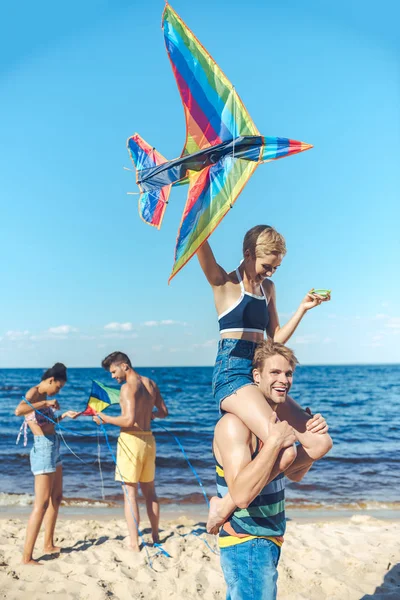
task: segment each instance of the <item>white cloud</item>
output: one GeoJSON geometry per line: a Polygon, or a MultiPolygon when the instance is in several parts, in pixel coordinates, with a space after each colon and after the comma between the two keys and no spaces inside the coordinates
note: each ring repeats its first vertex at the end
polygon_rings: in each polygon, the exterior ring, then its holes
{"type": "Polygon", "coordinates": [[[325,337],[323,341],[323,344],[328,344],[332,342],[332,338],[328,337],[325,337]]]}
{"type": "Polygon", "coordinates": [[[10,330],[5,333],[4,337],[9,340],[12,341],[17,341],[25,338],[29,335],[29,331],[28,330],[20,331],[14,330],[10,330]]]}
{"type": "Polygon", "coordinates": [[[165,326],[178,325],[186,327],[188,323],[184,322],[176,321],[169,319],[163,319],[165,320],[157,321],[147,321],[143,323],[141,324],[146,327],[165,326]]]}
{"type": "Polygon", "coordinates": [[[152,351],[156,352],[160,352],[163,348],[163,345],[155,345],[153,346],[152,347],[152,351]]]}
{"type": "Polygon", "coordinates": [[[56,335],[66,335],[70,333],[76,332],[79,330],[78,329],[70,325],[59,325],[61,326],[51,327],[48,329],[48,333],[56,335]]]}
{"type": "Polygon", "coordinates": [[[104,329],[114,331],[130,331],[134,328],[133,327],[132,323],[128,322],[124,323],[112,322],[104,326],[104,329]]]}

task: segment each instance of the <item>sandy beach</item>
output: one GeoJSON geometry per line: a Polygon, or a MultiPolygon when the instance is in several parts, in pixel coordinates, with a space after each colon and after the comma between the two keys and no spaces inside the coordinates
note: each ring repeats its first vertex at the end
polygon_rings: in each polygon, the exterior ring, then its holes
{"type": "MultiPolygon", "coordinates": [[[[148,523],[143,521],[142,528],[152,562],[152,569],[148,563],[146,550],[134,555],[127,549],[126,526],[122,518],[101,518],[89,519],[84,515],[64,515],[58,523],[57,539],[63,550],[59,557],[42,556],[42,567],[25,567],[20,564],[21,552],[25,533],[26,515],[2,518],[0,522],[0,599],[17,600],[28,597],[32,600],[40,600],[56,594],[60,600],[100,600],[112,598],[160,600],[170,598],[189,599],[194,598],[225,599],[225,587],[219,563],[216,539],[203,533],[204,521],[180,515],[162,520],[161,542],[171,558],[156,553],[157,549],[151,547],[148,523]]],[[[279,600],[398,600],[400,596],[400,519],[379,519],[366,515],[314,519],[310,512],[308,518],[289,520],[279,571],[279,600]]],[[[35,558],[39,558],[43,538],[41,533],[35,558]]]]}

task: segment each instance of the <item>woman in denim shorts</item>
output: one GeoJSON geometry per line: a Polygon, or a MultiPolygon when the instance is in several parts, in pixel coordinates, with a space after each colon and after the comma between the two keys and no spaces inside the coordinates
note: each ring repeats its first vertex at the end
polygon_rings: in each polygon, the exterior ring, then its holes
{"type": "MultiPolygon", "coordinates": [[[[272,412],[262,393],[254,383],[252,373],[253,368],[252,363],[257,343],[262,341],[266,335],[275,341],[284,344],[292,335],[307,311],[330,299],[329,295],[323,297],[311,292],[306,294],[295,313],[285,325],[280,326],[277,310],[275,288],[270,278],[279,267],[286,253],[285,239],[274,228],[264,225],[258,225],[249,230],[244,237],[243,246],[243,259],[238,268],[230,272],[225,271],[216,261],[208,242],[204,243],[197,252],[200,264],[213,290],[221,337],[214,369],[212,383],[213,394],[220,413],[229,412],[237,415],[261,441],[265,443],[268,433],[268,425],[272,412]]],[[[296,404],[298,411],[305,412],[296,404]]]]}
{"type": "Polygon", "coordinates": [[[30,404],[22,400],[16,409],[15,415],[25,417],[16,443],[24,432],[24,446],[27,442],[28,426],[34,435],[34,441],[30,456],[31,469],[35,479],[35,500],[33,510],[29,518],[22,562],[26,564],[38,564],[32,557],[37,537],[45,517],[45,536],[44,549],[45,553],[58,553],[61,548],[54,546],[54,533],[57,516],[62,497],[62,469],[59,438],[55,431],[54,424],[66,417],[74,418],[80,413],[69,411],[56,418],[54,412],[60,408],[56,399],[48,400],[60,391],[67,381],[67,369],[62,363],[57,363],[45,372],[40,383],[29,390],[26,395],[26,399],[30,404]],[[30,405],[35,406],[34,411],[30,405]]]}

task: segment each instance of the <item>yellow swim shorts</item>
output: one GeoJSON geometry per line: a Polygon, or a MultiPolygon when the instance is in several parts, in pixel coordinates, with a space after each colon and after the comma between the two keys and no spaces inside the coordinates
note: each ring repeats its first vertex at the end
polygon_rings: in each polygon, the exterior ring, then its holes
{"type": "Polygon", "coordinates": [[[121,432],[118,439],[117,450],[117,465],[115,475],[115,481],[123,481],[127,483],[136,483],[141,482],[145,483],[152,482],[155,476],[156,441],[151,431],[146,431],[138,432],[121,432]]]}

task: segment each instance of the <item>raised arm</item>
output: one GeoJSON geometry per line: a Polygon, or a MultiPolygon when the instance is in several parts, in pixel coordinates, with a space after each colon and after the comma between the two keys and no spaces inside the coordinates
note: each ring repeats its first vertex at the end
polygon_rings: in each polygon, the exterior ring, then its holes
{"type": "Polygon", "coordinates": [[[156,409],[157,410],[152,413],[152,418],[163,418],[167,417],[169,413],[167,407],[158,387],[154,382],[154,392],[156,396],[155,399],[154,405],[156,409]]]}
{"type": "Polygon", "coordinates": [[[210,285],[215,286],[220,286],[225,284],[227,280],[227,274],[225,270],[217,263],[213,253],[210,246],[208,242],[204,242],[197,252],[197,256],[201,267],[210,285]]]}
{"type": "Polygon", "coordinates": [[[297,328],[307,311],[317,306],[323,302],[330,300],[330,296],[324,297],[312,294],[307,294],[300,304],[297,310],[285,325],[280,326],[276,302],[276,294],[275,287],[272,281],[269,280],[267,284],[264,284],[264,288],[268,298],[269,321],[267,331],[268,336],[276,342],[284,344],[289,340],[297,328]]]}

